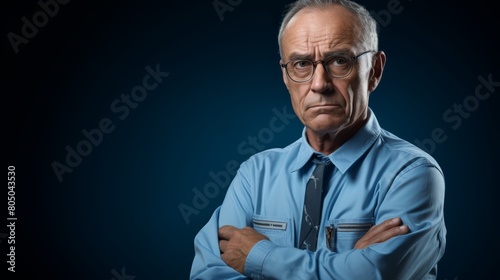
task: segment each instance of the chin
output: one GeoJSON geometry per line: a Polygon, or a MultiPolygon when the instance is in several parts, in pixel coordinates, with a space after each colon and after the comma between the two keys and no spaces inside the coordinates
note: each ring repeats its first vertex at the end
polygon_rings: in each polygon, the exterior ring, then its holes
{"type": "Polygon", "coordinates": [[[347,120],[343,115],[342,117],[338,116],[334,116],[325,114],[321,114],[309,122],[309,127],[314,130],[327,131],[335,131],[348,121],[347,120]]]}
{"type": "Polygon", "coordinates": [[[339,130],[342,126],[343,125],[338,122],[334,122],[334,123],[311,124],[307,125],[306,126],[312,131],[319,134],[323,134],[335,132],[339,130]]]}

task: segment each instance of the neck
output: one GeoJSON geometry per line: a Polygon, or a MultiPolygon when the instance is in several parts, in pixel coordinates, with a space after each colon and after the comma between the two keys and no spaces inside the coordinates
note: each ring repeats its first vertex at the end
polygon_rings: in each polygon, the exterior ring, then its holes
{"type": "Polygon", "coordinates": [[[329,155],[335,151],[339,148],[346,142],[367,122],[367,118],[359,120],[352,124],[344,127],[340,127],[339,129],[334,132],[316,132],[309,128],[306,128],[306,133],[307,139],[312,148],[317,151],[325,155],[329,155]]]}

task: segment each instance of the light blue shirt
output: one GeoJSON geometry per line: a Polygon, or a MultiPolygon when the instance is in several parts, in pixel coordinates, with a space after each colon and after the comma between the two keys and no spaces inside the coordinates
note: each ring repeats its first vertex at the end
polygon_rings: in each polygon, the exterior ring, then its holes
{"type": "Polygon", "coordinates": [[[328,156],[334,166],[326,191],[322,209],[322,216],[316,252],[298,249],[305,189],[314,167],[310,160],[315,151],[308,143],[304,130],[301,138],[285,148],[267,150],[254,155],[242,164],[228,189],[222,205],[216,209],[208,223],[201,230],[194,239],[195,252],[190,279],[384,279],[436,279],[438,262],[444,254],[446,231],[443,213],[445,186],[442,170],[433,158],[415,146],[382,129],[373,113],[370,109],[367,123],[336,151],[328,156]],[[241,228],[249,226],[271,239],[259,241],[249,252],[245,266],[245,276],[239,273],[224,263],[220,257],[217,229],[225,224],[241,228]],[[398,216],[410,228],[410,233],[392,238],[384,242],[370,245],[364,249],[354,249],[355,244],[366,232],[370,226],[398,216]],[[331,238],[327,238],[327,227],[334,230],[331,238]]]}

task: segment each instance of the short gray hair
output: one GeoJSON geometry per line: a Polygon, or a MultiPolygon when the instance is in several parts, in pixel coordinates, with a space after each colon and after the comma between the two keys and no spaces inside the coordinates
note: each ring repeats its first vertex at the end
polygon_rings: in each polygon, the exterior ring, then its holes
{"type": "Polygon", "coordinates": [[[357,18],[363,32],[364,43],[367,49],[378,51],[378,43],[377,24],[375,20],[366,9],[366,8],[361,5],[349,0],[299,0],[289,5],[281,24],[278,36],[278,40],[280,56],[283,58],[282,47],[282,36],[287,25],[293,17],[301,10],[305,8],[323,8],[323,7],[337,4],[342,6],[354,14],[356,18],[357,18]]]}

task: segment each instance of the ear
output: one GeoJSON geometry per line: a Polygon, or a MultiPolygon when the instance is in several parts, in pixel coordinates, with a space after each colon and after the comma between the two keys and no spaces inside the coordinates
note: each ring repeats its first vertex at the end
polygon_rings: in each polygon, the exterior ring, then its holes
{"type": "Polygon", "coordinates": [[[282,77],[285,85],[287,89],[289,89],[288,82],[289,84],[289,80],[288,77],[286,73],[286,69],[280,65],[284,64],[283,63],[282,59],[281,61],[280,59],[279,63],[282,73],[282,77]]]}
{"type": "Polygon", "coordinates": [[[380,51],[376,53],[374,57],[372,69],[370,71],[370,77],[368,86],[368,90],[369,92],[373,92],[377,87],[380,82],[383,72],[386,61],[386,56],[384,52],[380,51]]]}

